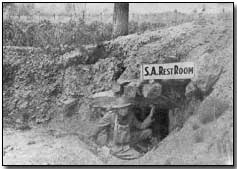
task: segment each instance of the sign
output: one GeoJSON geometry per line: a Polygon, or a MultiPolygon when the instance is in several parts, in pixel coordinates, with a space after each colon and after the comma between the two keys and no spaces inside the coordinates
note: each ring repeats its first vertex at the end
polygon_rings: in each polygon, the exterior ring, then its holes
{"type": "Polygon", "coordinates": [[[158,64],[142,64],[141,69],[141,77],[143,80],[152,79],[189,79],[194,77],[195,70],[194,69],[194,63],[192,62],[178,62],[176,63],[158,64]]]}

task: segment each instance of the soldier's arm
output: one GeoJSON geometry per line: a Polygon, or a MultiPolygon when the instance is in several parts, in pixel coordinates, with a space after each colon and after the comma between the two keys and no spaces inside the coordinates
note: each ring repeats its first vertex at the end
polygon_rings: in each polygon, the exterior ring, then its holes
{"type": "Polygon", "coordinates": [[[110,125],[111,125],[113,115],[112,112],[108,112],[98,123],[96,126],[96,127],[93,132],[91,136],[90,137],[95,139],[100,132],[110,125]]]}
{"type": "Polygon", "coordinates": [[[135,116],[134,114],[133,116],[133,121],[132,122],[134,127],[136,127],[138,129],[143,129],[142,123],[138,121],[136,117],[135,116]]]}
{"type": "Polygon", "coordinates": [[[143,122],[139,122],[134,115],[134,119],[133,124],[136,128],[141,129],[145,129],[151,125],[151,123],[155,120],[152,120],[152,118],[154,111],[155,107],[153,106],[152,106],[150,114],[149,114],[143,122]]]}

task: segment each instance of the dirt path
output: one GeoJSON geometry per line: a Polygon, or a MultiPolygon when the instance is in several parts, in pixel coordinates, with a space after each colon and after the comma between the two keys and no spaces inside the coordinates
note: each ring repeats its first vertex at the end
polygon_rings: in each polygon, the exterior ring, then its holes
{"type": "Polygon", "coordinates": [[[58,138],[54,135],[52,135],[52,131],[48,130],[48,131],[43,128],[37,128],[39,129],[34,129],[26,131],[17,131],[10,129],[4,129],[3,136],[4,134],[3,141],[3,164],[6,165],[101,165],[104,163],[99,158],[87,149],[85,144],[79,140],[77,136],[69,135],[62,137],[58,137],[58,138]]]}

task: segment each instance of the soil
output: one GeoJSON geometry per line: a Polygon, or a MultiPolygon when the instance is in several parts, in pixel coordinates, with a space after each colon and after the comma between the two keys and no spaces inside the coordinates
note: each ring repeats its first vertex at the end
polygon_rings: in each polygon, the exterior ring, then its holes
{"type": "MultiPolygon", "coordinates": [[[[206,20],[201,23],[188,23],[139,35],[135,34],[117,38],[113,41],[107,43],[106,50],[110,50],[112,56],[105,59],[101,59],[93,65],[74,65],[63,70],[59,69],[59,63],[54,65],[39,51],[33,52],[27,49],[23,50],[19,48],[10,51],[4,49],[4,62],[7,72],[8,68],[14,71],[18,69],[22,71],[3,81],[9,83],[4,85],[4,99],[3,161],[3,165],[76,165],[127,164],[134,165],[138,164],[153,165],[186,165],[203,164],[207,165],[224,164],[233,164],[233,40],[233,29],[232,20],[219,20],[206,20]],[[87,101],[84,96],[94,93],[111,89],[112,84],[108,83],[114,80],[129,80],[139,78],[139,64],[144,62],[151,63],[164,63],[166,57],[176,54],[180,57],[180,61],[192,61],[196,63],[197,69],[197,77],[191,81],[200,91],[201,99],[192,94],[190,98],[194,100],[193,107],[189,107],[184,111],[180,111],[174,115],[172,123],[183,124],[178,127],[174,125],[168,136],[163,140],[151,151],[139,159],[126,161],[109,156],[109,150],[105,147],[97,147],[92,144],[86,144],[86,138],[102,114],[92,112],[87,101]],[[78,107],[73,108],[73,114],[61,111],[57,103],[64,97],[78,96],[78,107]],[[212,98],[218,99],[218,103],[225,105],[223,100],[227,102],[228,106],[216,115],[216,110],[211,109],[212,98]],[[23,55],[29,59],[32,54],[38,62],[34,61],[28,63],[29,70],[25,70],[24,64],[23,55]],[[44,58],[47,66],[43,72],[36,64],[42,62],[40,58],[44,58]],[[37,119],[37,125],[21,126],[29,120],[37,119]],[[37,77],[32,78],[28,72],[39,72],[37,77]],[[21,127],[13,126],[7,124],[19,122],[21,127]],[[224,72],[217,76],[221,66],[224,72]],[[207,119],[204,124],[200,119],[207,119]],[[17,52],[22,51],[22,57],[17,52]],[[15,61],[19,57],[19,64],[15,61]],[[60,80],[64,79],[63,85],[60,80]]],[[[193,93],[197,92],[195,88],[193,93]]]]}
{"type": "Polygon", "coordinates": [[[63,165],[67,164],[74,165],[99,165],[103,163],[98,157],[88,150],[87,145],[81,141],[76,135],[67,135],[60,137],[53,135],[52,136],[53,130],[47,130],[44,128],[37,128],[26,131],[22,131],[4,130],[3,160],[4,165],[63,165]]]}

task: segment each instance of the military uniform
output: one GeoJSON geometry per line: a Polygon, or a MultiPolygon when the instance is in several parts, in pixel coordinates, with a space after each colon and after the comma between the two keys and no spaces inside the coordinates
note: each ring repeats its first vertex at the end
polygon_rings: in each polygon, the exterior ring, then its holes
{"type": "Polygon", "coordinates": [[[135,116],[134,113],[128,113],[128,115],[124,117],[121,117],[117,114],[111,111],[110,111],[100,120],[95,131],[94,132],[93,136],[95,137],[103,130],[109,129],[107,128],[110,127],[114,129],[113,136],[113,143],[116,144],[122,145],[129,144],[133,144],[151,137],[152,133],[151,129],[148,129],[150,120],[147,119],[151,117],[149,117],[145,120],[143,122],[139,122],[135,116]]]}
{"type": "MultiPolygon", "coordinates": [[[[142,141],[152,137],[152,133],[151,129],[148,128],[152,122],[152,117],[154,112],[154,108],[153,106],[150,113],[143,122],[138,121],[133,112],[128,108],[133,104],[129,102],[127,98],[121,97],[123,98],[119,98],[112,108],[117,109],[121,109],[107,112],[97,125],[91,137],[95,139],[101,131],[103,131],[107,130],[107,131],[112,128],[113,130],[113,142],[111,149],[111,153],[116,156],[120,158],[127,159],[132,159],[140,157],[141,155],[139,152],[132,148],[133,146],[142,141]]],[[[108,132],[107,135],[109,134],[108,132]]]]}

